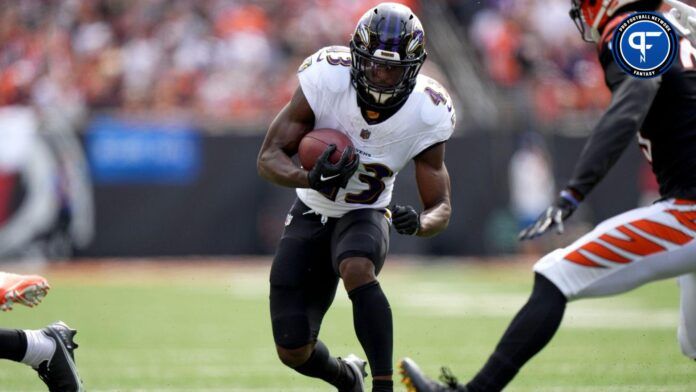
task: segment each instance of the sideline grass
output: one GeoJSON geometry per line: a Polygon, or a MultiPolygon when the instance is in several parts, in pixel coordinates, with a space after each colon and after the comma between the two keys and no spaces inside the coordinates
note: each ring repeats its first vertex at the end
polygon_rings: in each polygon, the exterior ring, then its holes
{"type": "MultiPolygon", "coordinates": [[[[54,286],[42,305],[35,309],[19,308],[2,316],[2,328],[39,328],[60,318],[79,330],[77,341],[81,346],[76,352],[78,364],[88,391],[329,391],[322,383],[297,376],[282,366],[275,356],[268,317],[267,261],[254,264],[182,263],[114,263],[53,266],[42,271],[54,286]]],[[[508,391],[696,391],[696,364],[681,357],[675,335],[678,318],[678,289],[674,280],[653,283],[621,297],[580,301],[570,305],[561,329],[550,346],[525,367],[508,391]]],[[[449,365],[462,379],[473,374],[484,361],[518,307],[526,300],[532,279],[528,264],[507,263],[488,266],[477,264],[391,264],[386,265],[381,282],[390,299],[395,317],[395,360],[407,354],[417,360],[428,373],[436,375],[441,364],[449,365]]],[[[350,302],[341,288],[332,308],[328,313],[321,335],[335,356],[354,352],[364,356],[353,333],[350,302]]],[[[35,372],[22,365],[3,360],[0,364],[0,391],[45,391],[35,372]]]]}

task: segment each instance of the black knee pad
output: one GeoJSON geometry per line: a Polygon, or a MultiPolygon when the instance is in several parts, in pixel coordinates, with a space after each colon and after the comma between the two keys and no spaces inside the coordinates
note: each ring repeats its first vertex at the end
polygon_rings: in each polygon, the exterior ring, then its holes
{"type": "Polygon", "coordinates": [[[338,283],[338,276],[334,273],[330,260],[330,238],[328,234],[323,237],[316,238],[317,232],[322,230],[322,224],[306,216],[296,214],[290,225],[286,227],[271,268],[270,279],[270,311],[274,338],[277,345],[289,349],[294,349],[316,341],[323,317],[333,301],[338,283]]]}
{"type": "Polygon", "coordinates": [[[387,218],[382,210],[374,209],[362,209],[349,212],[341,218],[336,224],[332,238],[331,248],[332,252],[332,264],[337,275],[341,261],[350,257],[365,257],[372,261],[377,275],[383,266],[389,246],[389,228],[387,218]]]}
{"type": "Polygon", "coordinates": [[[277,346],[287,349],[296,349],[311,343],[313,339],[309,321],[306,315],[302,314],[281,314],[272,317],[272,325],[274,340],[277,346]]]}
{"type": "Polygon", "coordinates": [[[275,285],[271,285],[270,296],[270,308],[272,328],[275,344],[283,348],[290,349],[299,348],[311,342],[313,338],[313,334],[310,320],[303,300],[304,296],[302,291],[290,288],[275,285]]]}

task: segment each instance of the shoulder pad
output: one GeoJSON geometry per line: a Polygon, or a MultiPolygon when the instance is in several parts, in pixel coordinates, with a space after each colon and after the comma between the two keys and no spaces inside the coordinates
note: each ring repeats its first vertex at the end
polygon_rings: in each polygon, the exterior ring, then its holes
{"type": "Polygon", "coordinates": [[[333,93],[339,93],[345,91],[350,85],[350,77],[351,57],[349,48],[342,46],[329,46],[321,49],[305,60],[298,70],[298,74],[302,74],[303,78],[310,79],[317,88],[324,88],[333,93]]]}
{"type": "Polygon", "coordinates": [[[424,75],[420,75],[414,92],[421,95],[421,118],[424,123],[431,126],[437,126],[446,121],[452,122],[452,128],[456,119],[452,101],[450,96],[446,89],[439,83],[433,79],[424,75]]]}

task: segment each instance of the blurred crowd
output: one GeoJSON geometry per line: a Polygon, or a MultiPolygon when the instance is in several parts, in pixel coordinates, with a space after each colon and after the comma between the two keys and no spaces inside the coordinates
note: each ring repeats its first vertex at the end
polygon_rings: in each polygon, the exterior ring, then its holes
{"type": "Polygon", "coordinates": [[[0,10],[0,105],[33,104],[40,108],[59,108],[63,113],[78,116],[97,110],[117,109],[135,114],[191,116],[238,127],[268,121],[287,100],[297,83],[294,73],[304,58],[326,44],[346,44],[358,18],[366,9],[379,1],[308,0],[147,0],[23,0],[4,2],[0,10]]]}
{"type": "MultiPolygon", "coordinates": [[[[346,44],[359,16],[379,0],[147,0],[23,0],[4,2],[0,10],[0,105],[31,103],[40,108],[51,108],[76,118],[96,110],[115,109],[133,114],[194,117],[211,126],[259,129],[259,124],[266,124],[287,100],[298,82],[293,74],[304,58],[327,44],[346,44]]],[[[568,15],[570,0],[496,0],[474,1],[447,0],[450,10],[458,19],[471,47],[476,51],[483,73],[499,87],[503,99],[513,99],[508,105],[518,113],[531,113],[531,125],[553,124],[576,113],[595,112],[607,106],[609,98],[596,57],[594,45],[583,42],[568,15]]],[[[401,0],[420,14],[419,0],[401,0]]]]}
{"type": "Polygon", "coordinates": [[[449,0],[449,6],[467,30],[469,41],[477,52],[487,76],[509,96],[516,98],[514,104],[520,110],[535,114],[534,120],[542,124],[552,124],[566,116],[580,112],[595,111],[605,108],[610,98],[609,91],[604,85],[602,70],[596,58],[596,46],[583,41],[568,15],[570,0],[491,0],[476,2],[449,0]]]}

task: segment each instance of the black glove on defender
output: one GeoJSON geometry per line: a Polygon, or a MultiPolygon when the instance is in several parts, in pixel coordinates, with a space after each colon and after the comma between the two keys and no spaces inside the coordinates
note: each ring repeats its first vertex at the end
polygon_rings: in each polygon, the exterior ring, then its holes
{"type": "Polygon", "coordinates": [[[555,203],[539,216],[535,222],[520,232],[518,236],[519,240],[533,239],[543,234],[552,227],[556,226],[558,234],[562,234],[564,230],[563,221],[570,217],[578,206],[580,202],[572,192],[568,190],[564,190],[559,195],[555,203]]]}

